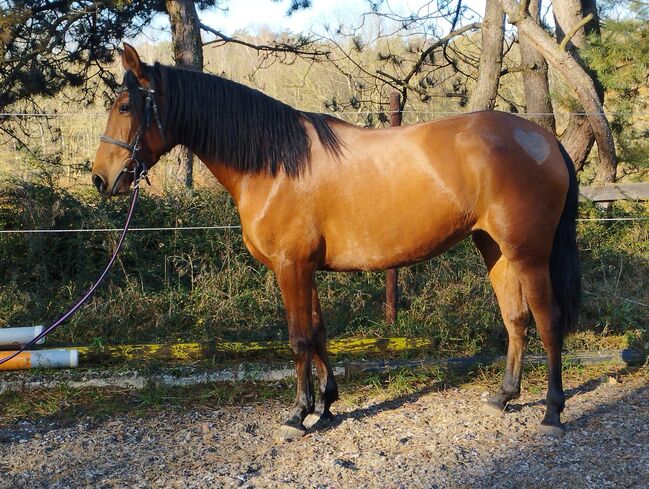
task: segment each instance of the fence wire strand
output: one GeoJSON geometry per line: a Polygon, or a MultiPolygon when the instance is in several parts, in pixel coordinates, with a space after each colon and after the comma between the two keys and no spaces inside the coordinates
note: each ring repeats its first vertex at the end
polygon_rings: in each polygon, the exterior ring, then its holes
{"type": "MultiPolygon", "coordinates": [[[[0,234],[33,234],[80,233],[92,233],[121,232],[123,228],[79,228],[77,229],[12,229],[0,230],[0,234]]],[[[142,227],[130,228],[129,231],[138,232],[145,232],[188,231],[211,230],[226,230],[241,229],[242,225],[214,225],[212,226],[190,226],[168,227],[142,227]]],[[[577,221],[585,222],[600,221],[648,221],[649,217],[610,217],[608,218],[578,218],[577,221]]]]}
{"type": "MultiPolygon", "coordinates": [[[[107,116],[109,112],[58,112],[54,113],[38,112],[1,112],[0,117],[13,117],[17,118],[24,117],[47,117],[51,118],[60,117],[82,117],[95,116],[93,117],[107,116]]],[[[609,112],[513,112],[513,114],[522,116],[575,115],[583,116],[596,115],[602,115],[606,116],[615,115],[634,115],[630,112],[613,111],[609,112]]],[[[396,112],[403,114],[451,115],[456,115],[467,114],[470,112],[452,111],[414,110],[404,110],[396,112]]],[[[377,114],[381,113],[386,114],[392,114],[394,111],[387,110],[383,111],[377,110],[371,111],[341,111],[327,112],[327,114],[334,115],[362,115],[377,114]]]]}
{"type": "MultiPolygon", "coordinates": [[[[36,234],[41,233],[45,234],[62,233],[92,233],[115,232],[121,232],[124,228],[81,228],[79,229],[37,229],[15,230],[0,230],[0,234],[36,234]]],[[[129,231],[138,232],[171,231],[184,231],[207,230],[218,230],[241,229],[241,225],[216,225],[214,226],[192,226],[170,227],[151,227],[129,228],[129,231]]]]}

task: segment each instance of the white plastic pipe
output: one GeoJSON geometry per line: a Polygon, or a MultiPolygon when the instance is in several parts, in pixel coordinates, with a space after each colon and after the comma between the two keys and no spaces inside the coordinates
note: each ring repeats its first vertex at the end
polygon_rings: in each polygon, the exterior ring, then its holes
{"type": "Polygon", "coordinates": [[[47,350],[33,351],[31,357],[31,368],[73,368],[78,367],[78,351],[75,349],[59,349],[55,350],[47,350]]]}
{"type": "MultiPolygon", "coordinates": [[[[0,365],[0,370],[17,370],[35,368],[73,368],[78,367],[78,350],[74,349],[58,349],[54,350],[50,350],[28,351],[22,352],[14,358],[5,363],[0,365]]],[[[0,351],[0,358],[3,358],[13,352],[10,351],[0,351]]]]}
{"type": "MultiPolygon", "coordinates": [[[[22,327],[0,328],[0,345],[24,345],[33,339],[43,331],[43,326],[33,326],[29,327],[22,327]]],[[[42,344],[46,341],[44,337],[35,344],[42,344]]]]}

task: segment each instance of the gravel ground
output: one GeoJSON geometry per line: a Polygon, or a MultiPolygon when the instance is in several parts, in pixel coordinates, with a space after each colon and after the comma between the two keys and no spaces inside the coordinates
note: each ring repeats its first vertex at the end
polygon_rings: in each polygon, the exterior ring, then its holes
{"type": "Polygon", "coordinates": [[[131,415],[114,416],[100,421],[89,417],[63,423],[45,419],[0,426],[0,488],[139,487],[369,487],[373,488],[430,487],[555,487],[649,487],[649,376],[637,373],[617,379],[606,377],[579,385],[567,385],[569,398],[564,416],[568,433],[560,439],[538,435],[535,430],[544,412],[540,394],[526,394],[501,417],[484,417],[480,408],[486,397],[483,387],[473,385],[440,391],[432,389],[391,400],[375,398],[357,406],[343,401],[334,406],[336,421],[329,428],[311,432],[300,441],[276,445],[272,436],[288,408],[277,401],[215,408],[163,409],[142,418],[131,415]]]}

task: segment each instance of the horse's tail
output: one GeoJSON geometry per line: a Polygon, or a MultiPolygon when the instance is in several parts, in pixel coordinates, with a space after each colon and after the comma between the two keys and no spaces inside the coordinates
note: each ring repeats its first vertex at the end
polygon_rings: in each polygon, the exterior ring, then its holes
{"type": "Polygon", "coordinates": [[[559,307],[560,313],[559,325],[564,333],[568,332],[575,327],[578,318],[581,290],[581,279],[580,264],[576,240],[576,221],[578,201],[578,185],[574,165],[572,160],[561,143],[558,143],[569,174],[569,185],[564,207],[554,238],[550,261],[550,275],[555,299],[559,307]]]}

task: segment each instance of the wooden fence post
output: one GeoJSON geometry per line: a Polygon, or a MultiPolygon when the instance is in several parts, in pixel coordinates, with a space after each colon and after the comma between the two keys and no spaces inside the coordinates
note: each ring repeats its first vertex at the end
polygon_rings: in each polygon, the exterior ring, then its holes
{"type": "MultiPolygon", "coordinates": [[[[398,269],[388,269],[386,277],[386,324],[393,324],[396,322],[397,308],[397,293],[398,269]]],[[[401,122],[400,99],[401,97],[399,92],[395,91],[390,94],[390,110],[391,114],[390,118],[391,126],[400,126],[401,122]]]]}

